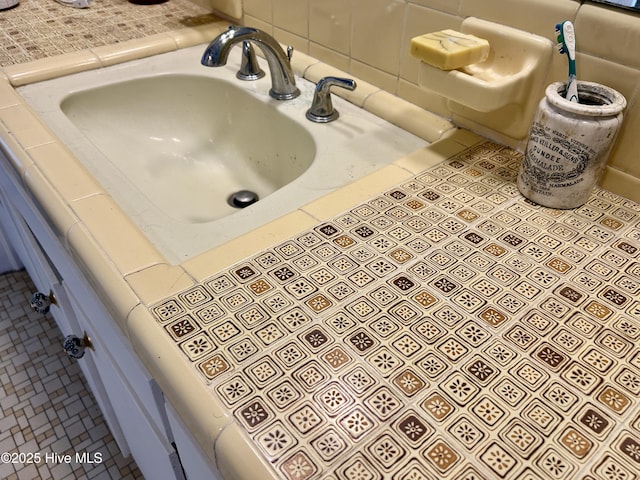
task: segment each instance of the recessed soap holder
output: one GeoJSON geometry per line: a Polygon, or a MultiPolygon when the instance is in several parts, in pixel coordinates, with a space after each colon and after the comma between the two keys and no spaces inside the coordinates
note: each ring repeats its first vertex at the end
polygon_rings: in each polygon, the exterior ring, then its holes
{"type": "Polygon", "coordinates": [[[445,71],[420,61],[419,83],[421,86],[464,106],[480,112],[494,111],[513,103],[522,103],[527,100],[531,93],[542,89],[553,50],[553,44],[549,39],[513,28],[473,17],[469,17],[462,21],[460,31],[488,40],[491,48],[488,58],[484,61],[454,70],[445,71]]]}

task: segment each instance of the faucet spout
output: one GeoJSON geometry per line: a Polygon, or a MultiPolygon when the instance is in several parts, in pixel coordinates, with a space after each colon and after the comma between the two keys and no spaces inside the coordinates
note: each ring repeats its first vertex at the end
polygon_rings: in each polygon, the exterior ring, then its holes
{"type": "Polygon", "coordinates": [[[239,42],[248,41],[253,43],[263,52],[268,64],[271,76],[272,86],[269,93],[273,98],[280,100],[292,99],[298,96],[300,92],[295,83],[295,79],[289,57],[275,39],[264,31],[250,27],[241,27],[231,26],[228,30],[219,35],[209,44],[202,57],[201,61],[202,65],[210,67],[218,67],[226,64],[231,47],[239,42]]]}

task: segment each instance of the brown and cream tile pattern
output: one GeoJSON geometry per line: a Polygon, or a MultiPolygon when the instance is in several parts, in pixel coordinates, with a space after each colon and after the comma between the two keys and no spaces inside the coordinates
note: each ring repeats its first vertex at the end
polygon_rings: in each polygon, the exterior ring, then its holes
{"type": "Polygon", "coordinates": [[[152,312],[203,378],[283,479],[337,478],[360,479],[553,479],[628,480],[640,478],[640,205],[597,189],[586,205],[572,211],[550,210],[523,200],[513,183],[521,159],[518,153],[488,142],[472,148],[302,234],[229,268],[199,285],[151,307],[152,312]]]}
{"type": "Polygon", "coordinates": [[[53,56],[105,45],[110,45],[159,33],[210,23],[218,19],[205,8],[189,0],[173,0],[153,5],[137,5],[124,0],[92,0],[89,8],[79,9],[60,4],[53,0],[21,0],[18,7],[0,12],[0,66],[18,64],[53,56]]]}

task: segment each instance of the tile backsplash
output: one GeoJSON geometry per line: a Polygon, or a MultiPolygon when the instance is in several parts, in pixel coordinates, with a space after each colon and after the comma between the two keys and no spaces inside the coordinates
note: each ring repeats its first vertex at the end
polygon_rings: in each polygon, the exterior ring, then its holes
{"type": "MultiPolygon", "coordinates": [[[[640,137],[633,134],[640,129],[640,109],[637,100],[640,95],[640,58],[636,53],[640,47],[640,14],[583,1],[565,0],[356,0],[349,2],[334,0],[244,0],[244,23],[271,31],[281,42],[293,45],[296,49],[438,114],[451,118],[458,124],[513,146],[522,147],[527,137],[511,135],[513,110],[508,107],[493,112],[483,113],[465,109],[446,99],[418,86],[418,61],[409,55],[409,42],[413,36],[447,28],[459,29],[463,18],[475,17],[527,31],[555,41],[554,25],[567,18],[576,24],[578,55],[578,75],[580,79],[602,83],[620,91],[628,101],[624,125],[609,161],[609,166],[601,183],[605,188],[638,201],[640,181],[640,164],[637,153],[640,149],[640,137]]],[[[565,55],[553,54],[544,85],[565,79],[567,69],[565,55]]],[[[530,94],[542,98],[544,94],[543,88],[530,94]]]]}

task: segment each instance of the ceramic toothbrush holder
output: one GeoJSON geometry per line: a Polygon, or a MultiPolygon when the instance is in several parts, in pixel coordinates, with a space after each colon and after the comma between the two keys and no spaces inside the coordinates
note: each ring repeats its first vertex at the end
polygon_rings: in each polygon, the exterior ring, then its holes
{"type": "Polygon", "coordinates": [[[534,202],[547,207],[562,209],[575,208],[585,203],[602,174],[623,118],[622,112],[626,105],[625,97],[615,90],[597,83],[578,81],[579,103],[571,102],[563,97],[567,84],[560,82],[549,85],[535,115],[525,153],[517,179],[518,188],[524,196],[534,202]]]}

